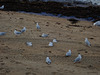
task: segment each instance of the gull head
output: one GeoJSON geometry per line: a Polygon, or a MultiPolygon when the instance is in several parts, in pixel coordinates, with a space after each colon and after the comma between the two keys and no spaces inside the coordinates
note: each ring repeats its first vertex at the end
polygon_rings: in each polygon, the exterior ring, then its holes
{"type": "Polygon", "coordinates": [[[35,24],[38,25],[38,22],[35,24]]]}
{"type": "Polygon", "coordinates": [[[88,40],[86,37],[85,40],[88,40]]]}
{"type": "Polygon", "coordinates": [[[49,59],[49,57],[45,58],[48,59],[49,59]]]}
{"type": "Polygon", "coordinates": [[[81,60],[82,57],[81,54],[79,52],[78,56],[81,60]]]}

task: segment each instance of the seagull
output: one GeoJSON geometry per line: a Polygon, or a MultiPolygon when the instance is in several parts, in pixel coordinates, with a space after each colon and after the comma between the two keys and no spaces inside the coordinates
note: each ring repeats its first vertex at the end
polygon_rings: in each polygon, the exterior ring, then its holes
{"type": "Polygon", "coordinates": [[[32,42],[27,42],[25,43],[29,46],[32,46],[32,42]]]}
{"type": "Polygon", "coordinates": [[[78,56],[74,61],[74,63],[79,62],[80,62],[82,58],[81,54],[78,54],[78,56]]]}
{"type": "Polygon", "coordinates": [[[49,46],[53,46],[53,42],[49,42],[49,46]]]}
{"type": "Polygon", "coordinates": [[[4,5],[3,4],[0,8],[0,9],[4,9],[4,5]]]}
{"type": "Polygon", "coordinates": [[[21,33],[25,32],[26,31],[26,27],[24,27],[21,31],[21,33]]]}
{"type": "Polygon", "coordinates": [[[53,39],[53,42],[57,42],[57,40],[55,39],[53,39]]]}
{"type": "Polygon", "coordinates": [[[5,32],[0,32],[0,36],[5,35],[7,33],[5,32]]]}
{"type": "Polygon", "coordinates": [[[40,27],[38,23],[36,23],[36,28],[39,29],[40,29],[40,27]]]}
{"type": "Polygon", "coordinates": [[[69,50],[66,54],[67,58],[69,56],[71,56],[71,50],[69,50]]]}
{"type": "Polygon", "coordinates": [[[87,38],[85,38],[85,44],[90,47],[91,45],[87,38]]]}
{"type": "Polygon", "coordinates": [[[43,32],[42,37],[48,37],[48,34],[44,34],[43,32]]]}
{"type": "Polygon", "coordinates": [[[49,57],[46,57],[46,62],[47,64],[51,64],[51,61],[49,57]]]}
{"type": "Polygon", "coordinates": [[[14,30],[14,34],[17,35],[21,34],[21,32],[14,30]]]}
{"type": "Polygon", "coordinates": [[[100,26],[100,21],[95,21],[97,22],[93,23],[94,26],[100,26]]]}

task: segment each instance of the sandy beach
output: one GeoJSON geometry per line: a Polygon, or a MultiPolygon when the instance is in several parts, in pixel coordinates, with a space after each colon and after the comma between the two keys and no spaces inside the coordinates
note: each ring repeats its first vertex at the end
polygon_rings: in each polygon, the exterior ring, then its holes
{"type": "Polygon", "coordinates": [[[2,36],[0,36],[0,75],[100,75],[100,27],[96,26],[93,26],[93,23],[88,21],[80,21],[77,23],[72,25],[70,21],[66,20],[68,19],[54,17],[37,15],[21,13],[16,12],[4,11],[0,11],[0,32],[7,32],[6,35],[2,36]],[[17,37],[14,33],[14,30],[20,30],[24,27],[28,28],[27,29],[26,32],[22,33],[21,35],[17,35],[17,37]],[[82,56],[82,59],[80,63],[75,63],[75,65],[73,61],[77,56],[79,52],[82,56]],[[49,47],[48,44],[55,38],[56,38],[58,42],[56,44],[55,42],[53,47],[49,47]],[[87,37],[91,44],[91,48],[86,46],[84,41],[86,37],[87,37]],[[72,51],[72,56],[69,57],[65,57],[66,52],[69,50],[70,48],[72,51]],[[49,56],[52,62],[50,65],[46,64],[45,60],[47,56],[49,56]],[[27,46],[25,43],[29,41],[33,43],[33,46],[31,47],[27,46]],[[41,28],[42,29],[38,30],[36,28],[36,23],[38,22],[41,28]],[[49,36],[44,38],[43,37],[39,37],[43,34],[41,33],[49,34],[49,36]]]}

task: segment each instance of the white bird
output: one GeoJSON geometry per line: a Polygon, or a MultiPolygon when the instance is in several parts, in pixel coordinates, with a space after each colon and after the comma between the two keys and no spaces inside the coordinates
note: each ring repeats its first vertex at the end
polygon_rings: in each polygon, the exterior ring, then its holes
{"type": "Polygon", "coordinates": [[[82,58],[81,54],[78,54],[78,56],[74,61],[74,63],[79,62],[80,62],[82,58]]]}
{"type": "Polygon", "coordinates": [[[36,28],[39,29],[40,29],[40,27],[38,23],[36,23],[36,28]]]}
{"type": "Polygon", "coordinates": [[[21,33],[25,32],[26,31],[26,27],[24,27],[21,31],[21,33]]]}
{"type": "Polygon", "coordinates": [[[53,42],[57,42],[57,40],[55,39],[53,39],[53,42]]]}
{"type": "Polygon", "coordinates": [[[100,21],[95,21],[97,22],[93,23],[94,26],[100,26],[100,21]]]}
{"type": "Polygon", "coordinates": [[[49,46],[53,46],[53,42],[49,42],[49,46]]]}
{"type": "Polygon", "coordinates": [[[19,31],[14,30],[14,34],[17,35],[21,34],[21,32],[19,31]]]}
{"type": "Polygon", "coordinates": [[[71,50],[69,50],[66,54],[67,58],[69,56],[71,56],[71,50]]]}
{"type": "Polygon", "coordinates": [[[43,32],[42,37],[48,37],[48,34],[44,34],[43,32]]]}
{"type": "Polygon", "coordinates": [[[51,64],[51,61],[49,57],[46,57],[46,62],[47,64],[51,64]]]}
{"type": "Polygon", "coordinates": [[[85,44],[90,47],[91,45],[87,38],[85,38],[85,44]]]}
{"type": "Polygon", "coordinates": [[[27,42],[25,43],[29,46],[32,46],[32,42],[27,42]]]}
{"type": "Polygon", "coordinates": [[[0,32],[0,36],[5,35],[7,33],[5,32],[0,32]]]}
{"type": "Polygon", "coordinates": [[[3,4],[0,8],[0,9],[4,9],[4,5],[3,4]]]}

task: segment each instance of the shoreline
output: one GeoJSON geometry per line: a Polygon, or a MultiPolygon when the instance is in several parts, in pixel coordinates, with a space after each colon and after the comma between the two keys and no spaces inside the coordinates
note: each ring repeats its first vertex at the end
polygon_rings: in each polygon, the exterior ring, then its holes
{"type": "Polygon", "coordinates": [[[61,3],[55,2],[40,2],[26,3],[13,3],[15,2],[11,3],[10,2],[8,3],[0,3],[5,5],[5,8],[2,10],[7,11],[18,11],[16,12],[21,11],[30,12],[39,13],[43,12],[47,13],[51,13],[52,14],[57,15],[61,14],[61,16],[75,16],[77,18],[88,18],[95,19],[95,21],[100,20],[100,17],[97,16],[100,16],[99,12],[100,14],[99,8],[100,10],[100,6],[96,6],[82,7],[77,7],[79,6],[73,7],[63,7],[65,6],[61,3]]]}
{"type": "Polygon", "coordinates": [[[16,12],[29,14],[33,14],[37,15],[48,16],[61,18],[68,19],[73,19],[81,21],[91,21],[91,22],[96,20],[92,18],[94,17],[82,18],[78,18],[74,16],[64,16],[61,14],[57,14],[55,15],[51,13],[42,12],[40,13],[29,12],[21,11],[16,11],[16,12]]]}

